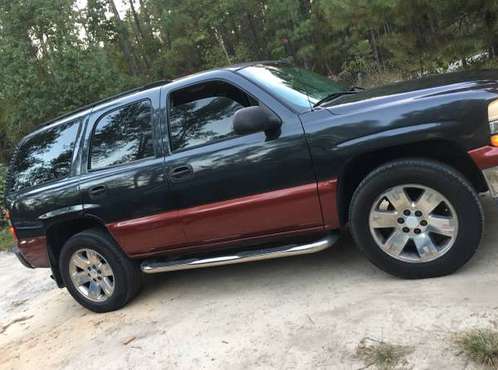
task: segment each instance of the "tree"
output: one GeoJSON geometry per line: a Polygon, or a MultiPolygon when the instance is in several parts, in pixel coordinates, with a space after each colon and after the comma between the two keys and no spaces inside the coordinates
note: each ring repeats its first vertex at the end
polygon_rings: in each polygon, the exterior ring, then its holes
{"type": "Polygon", "coordinates": [[[83,7],[74,0],[13,0],[0,2],[0,149],[0,161],[5,163],[18,140],[39,124],[58,115],[124,89],[158,79],[169,79],[201,70],[233,63],[265,59],[290,59],[297,64],[351,84],[376,84],[401,78],[410,78],[429,73],[445,71],[451,63],[462,68],[495,67],[498,63],[498,0],[250,0],[126,0],[122,10],[114,0],[87,0],[83,7]]]}

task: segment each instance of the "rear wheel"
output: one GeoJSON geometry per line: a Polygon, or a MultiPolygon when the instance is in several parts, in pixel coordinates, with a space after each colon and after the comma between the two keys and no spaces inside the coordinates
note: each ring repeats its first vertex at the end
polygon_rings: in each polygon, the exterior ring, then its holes
{"type": "Polygon", "coordinates": [[[142,276],[137,263],[129,259],[121,250],[110,236],[98,229],[92,229],[76,234],[67,241],[62,250],[59,263],[63,280],[68,290],[75,300],[85,307],[95,312],[108,312],[121,308],[137,294],[141,286],[142,276]]]}
{"type": "Polygon", "coordinates": [[[356,242],[373,263],[388,273],[407,278],[421,278],[439,276],[451,273],[467,262],[478,247],[482,231],[483,218],[481,205],[476,193],[462,175],[452,168],[440,163],[426,160],[400,160],[383,166],[374,171],[363,180],[354,194],[350,209],[350,222],[353,236],[356,242]]]}

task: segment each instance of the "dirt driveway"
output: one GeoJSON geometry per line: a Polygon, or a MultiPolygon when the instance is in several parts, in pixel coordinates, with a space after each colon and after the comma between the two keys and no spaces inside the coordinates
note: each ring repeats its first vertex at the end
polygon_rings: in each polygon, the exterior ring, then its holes
{"type": "Polygon", "coordinates": [[[474,368],[456,350],[451,339],[453,334],[467,328],[498,326],[498,213],[491,199],[484,199],[487,221],[484,239],[475,258],[456,274],[444,278],[416,281],[404,281],[386,275],[368,263],[353,247],[350,238],[345,238],[335,247],[321,254],[246,264],[157,275],[147,280],[143,293],[127,307],[117,312],[97,315],[85,310],[75,303],[65,290],[59,290],[49,278],[49,270],[28,270],[21,266],[12,254],[0,254],[0,369],[47,369],[51,368],[106,369],[136,368],[140,369],[171,368],[191,369],[304,368],[356,369],[366,366],[353,355],[362,337],[374,337],[392,343],[414,346],[415,350],[408,357],[409,366],[418,369],[453,369],[474,368]]]}

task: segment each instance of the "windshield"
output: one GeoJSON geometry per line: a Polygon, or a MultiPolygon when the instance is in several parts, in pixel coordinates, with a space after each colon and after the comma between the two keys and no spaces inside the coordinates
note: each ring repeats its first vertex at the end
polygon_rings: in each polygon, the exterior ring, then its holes
{"type": "Polygon", "coordinates": [[[259,85],[264,87],[283,101],[298,111],[301,112],[309,110],[315,104],[324,98],[332,94],[344,92],[346,90],[337,83],[325,77],[313,72],[288,65],[257,65],[246,67],[237,71],[259,85]]]}

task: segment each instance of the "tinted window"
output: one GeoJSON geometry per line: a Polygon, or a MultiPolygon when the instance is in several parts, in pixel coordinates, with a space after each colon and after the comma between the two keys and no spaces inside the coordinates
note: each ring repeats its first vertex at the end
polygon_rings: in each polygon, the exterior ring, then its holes
{"type": "Polygon", "coordinates": [[[95,127],[91,142],[91,147],[89,167],[92,169],[97,169],[129,162],[149,157],[154,155],[152,136],[152,130],[151,121],[152,109],[149,101],[141,101],[113,111],[102,116],[98,121],[95,127]]]}
{"type": "Polygon", "coordinates": [[[172,150],[182,149],[226,138],[234,135],[232,122],[234,114],[241,108],[257,104],[254,100],[238,89],[228,84],[221,82],[212,82],[194,86],[174,93],[171,98],[171,106],[169,114],[170,135],[172,150]]]}
{"type": "Polygon", "coordinates": [[[69,175],[71,166],[74,145],[80,121],[76,120],[53,127],[39,132],[22,144],[18,151],[10,174],[11,190],[17,191],[30,186],[34,186],[59,178],[69,175]]]}

